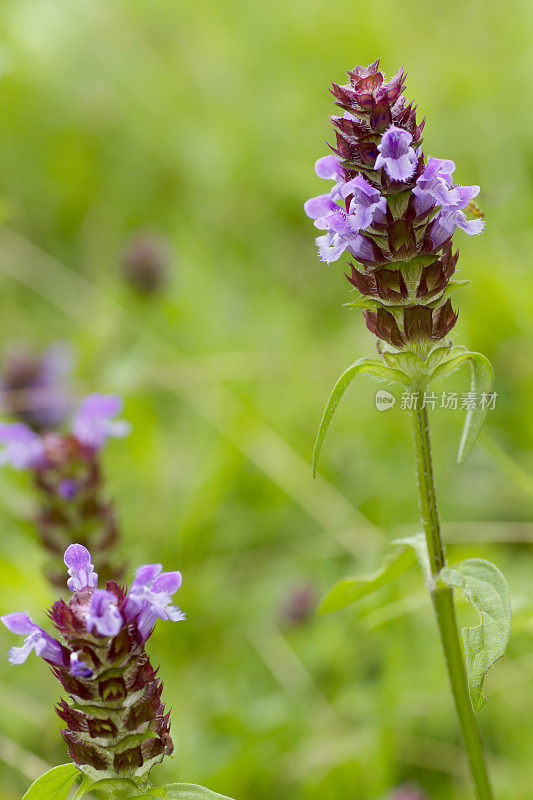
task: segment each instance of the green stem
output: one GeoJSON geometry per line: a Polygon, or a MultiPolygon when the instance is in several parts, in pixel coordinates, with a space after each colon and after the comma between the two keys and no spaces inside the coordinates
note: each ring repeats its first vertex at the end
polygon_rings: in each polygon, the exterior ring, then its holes
{"type": "Polygon", "coordinates": [[[475,714],[470,699],[463,655],[456,618],[452,589],[438,585],[437,577],[445,562],[445,556],[436,501],[427,409],[412,409],[417,473],[420,496],[421,511],[433,580],[431,591],[449,678],[465,747],[475,788],[476,800],[495,800],[488,773],[480,734],[475,714]]]}

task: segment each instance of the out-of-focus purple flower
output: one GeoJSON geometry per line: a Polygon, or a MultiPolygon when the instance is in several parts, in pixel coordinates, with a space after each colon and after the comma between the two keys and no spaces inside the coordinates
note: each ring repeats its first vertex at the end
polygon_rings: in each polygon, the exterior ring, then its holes
{"type": "Polygon", "coordinates": [[[93,393],[84,398],[73,420],[72,431],[76,438],[85,446],[98,451],[109,437],[124,437],[130,432],[130,424],[124,420],[114,420],[113,418],[122,411],[123,402],[119,395],[109,394],[93,393]]]}
{"type": "Polygon", "coordinates": [[[171,604],[172,595],[181,587],[182,577],[180,572],[161,573],[162,564],[150,564],[139,568],[128,595],[125,608],[126,617],[131,618],[138,614],[137,625],[143,638],[148,638],[158,618],[165,620],[179,621],[185,619],[185,615],[175,606],[171,604]]]}
{"type": "Polygon", "coordinates": [[[73,500],[77,495],[80,489],[80,485],[79,481],[73,478],[65,478],[59,482],[58,487],[58,493],[63,499],[68,500],[73,500]]]}
{"type": "Polygon", "coordinates": [[[405,785],[394,791],[390,796],[390,800],[429,800],[428,795],[416,786],[412,785],[405,785]]]}
{"type": "Polygon", "coordinates": [[[317,592],[315,587],[309,583],[304,583],[295,586],[290,590],[283,603],[280,610],[280,615],[283,622],[290,625],[300,625],[306,622],[313,612],[317,599],[317,592]]]}
{"type": "Polygon", "coordinates": [[[142,232],[133,236],[129,242],[122,256],[122,269],[125,280],[129,283],[132,288],[142,295],[152,295],[159,291],[166,283],[169,266],[171,259],[171,249],[168,242],[162,236],[147,232],[142,232]]]}
{"type": "Polygon", "coordinates": [[[34,623],[26,613],[16,612],[0,617],[0,619],[7,629],[18,635],[22,635],[26,637],[22,646],[13,646],[9,652],[9,662],[16,665],[24,663],[32,650],[39,656],[52,664],[63,664],[63,649],[59,642],[51,637],[48,633],[34,623]]]}
{"type": "Polygon", "coordinates": [[[67,547],[64,556],[64,562],[68,569],[69,578],[67,581],[67,587],[72,592],[81,591],[87,587],[96,587],[98,584],[98,576],[91,562],[91,555],[87,548],[82,545],[77,543],[73,543],[67,547]]]}
{"type": "Polygon", "coordinates": [[[116,596],[109,592],[104,590],[96,589],[91,596],[91,601],[87,612],[86,621],[87,630],[91,632],[94,630],[102,636],[116,636],[122,627],[124,623],[122,616],[118,608],[116,596]]]}
{"type": "Polygon", "coordinates": [[[65,342],[58,342],[51,345],[39,356],[29,350],[21,349],[14,350],[7,358],[0,375],[0,389],[2,393],[1,401],[4,408],[36,431],[51,430],[56,428],[65,420],[71,405],[71,396],[68,384],[68,377],[72,367],[72,352],[65,342]]]}
{"type": "Polygon", "coordinates": [[[6,447],[0,452],[0,465],[9,464],[17,469],[38,468],[47,462],[44,444],[40,436],[23,422],[0,424],[0,443],[6,447]]]}
{"type": "Polygon", "coordinates": [[[417,156],[414,150],[410,145],[413,140],[413,135],[404,129],[391,125],[383,135],[378,148],[379,154],[374,164],[375,169],[384,168],[390,178],[397,181],[404,182],[413,176],[417,163],[417,156]]]}

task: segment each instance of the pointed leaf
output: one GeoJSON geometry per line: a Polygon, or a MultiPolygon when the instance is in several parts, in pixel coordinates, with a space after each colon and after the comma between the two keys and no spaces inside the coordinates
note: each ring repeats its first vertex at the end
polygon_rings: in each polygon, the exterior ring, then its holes
{"type": "Polygon", "coordinates": [[[405,537],[393,540],[392,544],[405,545],[412,548],[423,574],[425,582],[428,586],[432,586],[432,576],[427,545],[426,538],[424,533],[418,533],[410,537],[405,537]]]}
{"type": "Polygon", "coordinates": [[[408,570],[416,560],[412,549],[403,547],[387,555],[381,567],[371,575],[356,577],[350,577],[342,580],[334,586],[328,593],[321,604],[320,613],[325,614],[341,609],[367,596],[383,586],[388,584],[408,570]]]}
{"type": "Polygon", "coordinates": [[[357,375],[363,373],[368,374],[380,380],[385,380],[391,382],[397,381],[402,382],[406,380],[406,376],[399,370],[388,368],[381,362],[366,358],[362,358],[350,366],[339,378],[332,391],[323,414],[316,440],[313,455],[313,477],[316,477],[316,473],[320,456],[328,430],[337,407],[346,389],[357,375]]]}
{"type": "Polygon", "coordinates": [[[48,771],[41,776],[34,782],[23,796],[23,800],[67,800],[72,788],[80,778],[81,773],[74,763],[69,763],[57,766],[48,771]]]}
{"type": "Polygon", "coordinates": [[[509,589],[505,578],[498,568],[486,560],[474,558],[466,560],[453,567],[446,567],[441,570],[440,577],[446,585],[460,588],[469,602],[474,606],[479,613],[481,621],[479,626],[463,628],[466,664],[471,699],[474,711],[479,712],[486,703],[482,690],[484,679],[487,672],[505,653],[509,641],[511,628],[511,605],[509,589]]]}
{"type": "MultiPolygon", "coordinates": [[[[431,376],[431,380],[440,377],[447,376],[464,364],[465,362],[469,362],[471,369],[471,384],[470,391],[475,393],[479,399],[483,395],[488,399],[493,387],[494,379],[494,371],[490,362],[483,354],[475,352],[466,352],[444,362],[437,367],[431,376]]],[[[475,407],[468,408],[458,453],[458,463],[463,463],[471,452],[480,432],[487,413],[487,402],[483,407],[476,402],[475,407]]]]}
{"type": "Polygon", "coordinates": [[[199,785],[183,783],[175,783],[157,787],[151,788],[147,793],[137,797],[136,800],[232,800],[226,796],[221,795],[199,785]]]}

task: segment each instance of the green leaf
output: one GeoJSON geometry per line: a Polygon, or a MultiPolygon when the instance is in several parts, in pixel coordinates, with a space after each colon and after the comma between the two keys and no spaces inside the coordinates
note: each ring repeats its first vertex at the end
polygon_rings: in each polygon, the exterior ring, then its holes
{"type": "Polygon", "coordinates": [[[350,366],[339,378],[332,391],[323,414],[316,440],[313,455],[313,477],[316,477],[316,473],[325,438],[337,407],[346,389],[358,374],[365,373],[381,380],[392,382],[396,381],[403,382],[407,378],[401,371],[385,367],[382,362],[363,357],[350,366]]]}
{"type": "Polygon", "coordinates": [[[145,794],[138,796],[137,800],[232,800],[226,796],[221,795],[199,785],[184,783],[174,783],[152,788],[145,794]]]}
{"type": "Polygon", "coordinates": [[[81,774],[78,768],[72,763],[67,763],[53,768],[38,778],[30,787],[23,797],[23,800],[67,800],[72,788],[79,779],[81,774]]]}
{"type": "Polygon", "coordinates": [[[418,533],[410,537],[406,537],[393,540],[392,544],[408,546],[412,548],[423,573],[425,582],[429,588],[432,584],[432,576],[427,545],[426,538],[424,533],[418,533]]]}
{"type": "Polygon", "coordinates": [[[346,578],[337,583],[328,593],[321,604],[320,613],[325,614],[341,609],[365,597],[383,586],[388,584],[408,570],[414,562],[415,558],[413,551],[409,548],[402,547],[387,555],[381,567],[371,575],[346,578]]]}
{"type": "MultiPolygon", "coordinates": [[[[470,363],[471,371],[471,384],[470,391],[475,392],[479,402],[482,394],[488,397],[492,390],[494,381],[494,371],[489,360],[481,353],[467,351],[440,364],[431,375],[431,380],[448,375],[460,367],[466,362],[470,363]]],[[[480,432],[487,413],[487,407],[482,408],[477,402],[475,407],[468,408],[461,438],[458,455],[458,463],[463,463],[471,452],[480,432]]]]}
{"type": "Polygon", "coordinates": [[[353,301],[343,304],[343,308],[350,308],[367,309],[374,310],[384,305],[378,301],[374,299],[365,297],[366,296],[361,295],[353,301]]]}
{"type": "Polygon", "coordinates": [[[441,570],[440,577],[446,585],[460,588],[469,602],[475,607],[481,618],[481,624],[475,628],[465,627],[463,631],[467,672],[471,699],[474,710],[478,713],[486,703],[482,690],[484,679],[487,672],[505,653],[509,641],[511,629],[511,605],[509,589],[505,578],[498,568],[486,560],[474,558],[464,561],[453,567],[446,567],[441,570]]]}

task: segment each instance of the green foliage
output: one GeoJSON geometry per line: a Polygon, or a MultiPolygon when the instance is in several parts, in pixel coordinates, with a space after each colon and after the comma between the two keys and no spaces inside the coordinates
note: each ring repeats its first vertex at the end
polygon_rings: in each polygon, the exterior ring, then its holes
{"type": "Polygon", "coordinates": [[[381,362],[367,358],[361,358],[349,367],[340,377],[334,387],[327,402],[320,424],[313,452],[313,474],[315,478],[323,445],[332,420],[338,405],[344,393],[353,380],[360,374],[367,374],[378,380],[391,381],[402,381],[404,377],[403,373],[398,370],[387,367],[381,362]]]}
{"type": "MultiPolygon", "coordinates": [[[[241,800],[335,800],[357,794],[357,800],[382,800],[404,781],[418,783],[433,800],[472,800],[454,745],[457,735],[430,606],[414,568],[393,586],[364,600],[365,618],[342,613],[287,624],[284,614],[286,600],[302,582],[319,594],[340,576],[373,571],[353,564],[376,564],[388,541],[414,529],[418,515],[407,413],[398,407],[378,414],[372,397],[378,385],[364,379],[335,415],[335,446],[328,447],[328,479],[312,480],[309,463],[319,416],[338,373],[362,354],[378,358],[360,312],[343,312],[341,304],[353,298],[343,275],[346,262],[325,266],[316,260],[313,223],[303,214],[302,202],[330,186],[316,177],[312,165],[334,140],[327,114],[335,113],[328,82],[346,82],[345,69],[381,57],[388,76],[405,65],[409,97],[419,104],[427,153],[456,161],[458,182],[479,184],[488,227],[480,238],[457,234],[458,276],[473,282],[451,302],[461,310],[453,338],[493,357],[499,398],[487,421],[488,433],[460,471],[451,453],[462,412],[437,409],[431,416],[442,519],[451,559],[482,555],[502,565],[518,601],[509,656],[493,671],[483,724],[493,759],[498,798],[529,800],[533,781],[532,679],[531,498],[525,487],[533,450],[533,295],[532,244],[533,104],[528,101],[533,5],[525,0],[429,3],[425,0],[356,4],[353,0],[289,2],[128,0],[4,0],[0,5],[1,186],[0,277],[1,347],[22,340],[41,346],[58,339],[71,339],[77,357],[74,392],[123,391],[133,434],[105,451],[105,469],[126,538],[121,552],[130,578],[136,564],[159,561],[184,573],[179,602],[189,620],[177,626],[158,624],[151,645],[171,712],[176,758],[161,766],[155,777],[160,783],[193,779],[241,800]],[[142,227],[166,234],[173,252],[168,290],[143,303],[120,283],[119,257],[130,235],[142,227]],[[485,447],[490,435],[508,459],[497,461],[485,447]]],[[[0,799],[19,800],[38,771],[67,760],[53,709],[58,689],[35,657],[16,669],[4,657],[14,637],[0,629],[0,799]]],[[[43,555],[32,524],[33,497],[22,475],[0,470],[0,611],[40,611],[56,599],[42,576],[43,555]]],[[[442,389],[468,389],[460,371],[448,377],[442,389]]]]}
{"type": "Polygon", "coordinates": [[[467,351],[458,356],[452,357],[440,364],[433,372],[431,379],[447,376],[451,374],[467,361],[471,368],[471,384],[470,391],[475,393],[478,399],[477,404],[468,408],[461,438],[458,455],[458,462],[463,463],[471,452],[483,425],[488,409],[480,404],[479,399],[481,395],[485,395],[488,403],[488,396],[492,390],[494,382],[494,370],[489,360],[483,354],[467,351]]]}
{"type": "Polygon", "coordinates": [[[144,794],[138,796],[138,800],[173,800],[230,800],[230,798],[219,794],[199,785],[184,783],[174,783],[158,787],[151,788],[144,794]]]}
{"type": "Polygon", "coordinates": [[[35,781],[24,795],[22,800],[67,800],[74,785],[79,781],[81,774],[78,768],[73,763],[67,763],[53,768],[41,776],[35,781]]]}
{"type": "Polygon", "coordinates": [[[506,579],[497,567],[484,559],[475,558],[466,560],[452,567],[445,567],[440,573],[440,577],[446,585],[460,588],[469,602],[473,605],[480,615],[480,624],[476,627],[465,627],[463,631],[468,679],[472,704],[476,712],[480,711],[487,702],[482,693],[483,684],[487,671],[506,653],[511,631],[511,605],[509,588],[506,579]]]}
{"type": "Polygon", "coordinates": [[[410,548],[402,547],[386,556],[381,567],[369,576],[349,577],[337,583],[326,595],[322,602],[320,609],[321,613],[326,614],[339,610],[365,597],[399,577],[411,567],[414,561],[414,553],[410,548]]]}

